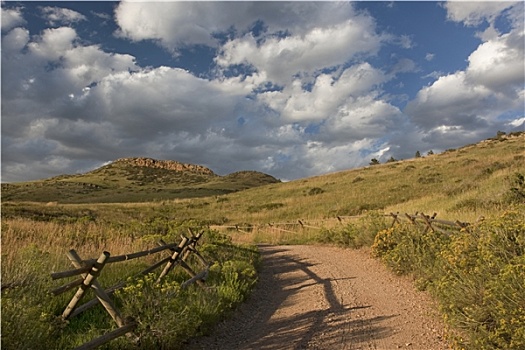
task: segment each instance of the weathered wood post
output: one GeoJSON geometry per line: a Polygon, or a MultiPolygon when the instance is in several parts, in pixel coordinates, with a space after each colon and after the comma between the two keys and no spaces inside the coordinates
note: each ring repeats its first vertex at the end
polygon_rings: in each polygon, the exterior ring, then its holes
{"type": "MultiPolygon", "coordinates": [[[[83,275],[83,281],[76,293],[73,297],[70,302],[67,306],[62,315],[62,319],[67,319],[70,315],[78,303],[84,295],[86,290],[92,286],[92,284],[96,282],[96,278],[99,276],[101,271],[110,255],[110,253],[105,251],[101,254],[99,258],[88,273],[83,275]]],[[[73,249],[68,254],[69,259],[74,259],[78,256],[78,268],[82,267],[80,262],[81,260],[73,249]]]]}
{"type": "MultiPolygon", "coordinates": [[[[110,298],[102,287],[97,280],[93,278],[90,284],[94,291],[99,301],[104,307],[108,313],[113,319],[115,321],[119,328],[125,326],[125,323],[117,308],[114,305],[110,298]]],[[[75,250],[71,250],[66,254],[72,263],[76,268],[82,268],[82,260],[75,250]]],[[[137,341],[139,339],[133,333],[129,332],[125,334],[133,341],[137,341]]],[[[108,252],[104,252],[99,259],[100,260],[104,255],[104,262],[109,259],[110,253],[108,252]]],[[[68,313],[66,317],[62,316],[65,318],[71,314],[72,308],[68,313]]],[[[84,273],[82,276],[86,279],[89,275],[89,273],[87,277],[84,273]]],[[[98,274],[100,274],[101,267],[98,271],[98,274]]],[[[95,267],[99,261],[93,266],[95,267]]]]}
{"type": "Polygon", "coordinates": [[[194,235],[192,230],[190,228],[190,233],[192,237],[182,258],[183,262],[184,261],[188,258],[191,253],[194,253],[204,266],[208,266],[209,264],[204,258],[198,251],[196,248],[197,242],[199,241],[202,236],[204,232],[200,231],[197,235],[194,235]]]}
{"type": "Polygon", "coordinates": [[[165,267],[159,276],[157,280],[157,283],[159,283],[163,277],[167,275],[177,261],[179,255],[183,252],[184,248],[187,244],[189,239],[187,237],[183,237],[177,248],[173,254],[172,255],[165,267]]]}
{"type": "Polygon", "coordinates": [[[424,234],[428,232],[430,229],[432,232],[436,232],[435,231],[431,223],[431,221],[434,217],[430,218],[432,217],[426,215],[422,213],[421,213],[420,217],[422,218],[426,226],[426,227],[423,233],[424,234]]]}
{"type": "Polygon", "coordinates": [[[398,211],[395,215],[393,212],[390,212],[390,214],[393,218],[394,219],[390,228],[393,228],[397,222],[397,224],[400,224],[398,217],[399,213],[398,211]]]}
{"type": "Polygon", "coordinates": [[[137,327],[137,323],[133,321],[128,323],[125,325],[102,336],[98,338],[92,340],[76,348],[75,350],[91,350],[96,348],[110,341],[130,332],[137,327]]]}

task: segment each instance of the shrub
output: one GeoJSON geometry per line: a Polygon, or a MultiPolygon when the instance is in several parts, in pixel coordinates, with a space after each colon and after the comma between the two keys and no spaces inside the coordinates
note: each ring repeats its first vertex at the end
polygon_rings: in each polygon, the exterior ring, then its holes
{"type": "Polygon", "coordinates": [[[316,187],[315,187],[308,190],[307,195],[309,196],[321,194],[325,192],[322,188],[316,187]]]}
{"type": "Polygon", "coordinates": [[[470,349],[523,349],[525,344],[525,212],[523,204],[514,210],[505,212],[502,216],[486,220],[473,226],[450,235],[433,232],[420,233],[415,226],[399,225],[379,232],[376,236],[371,252],[381,259],[397,273],[414,275],[420,287],[427,288],[437,297],[446,320],[452,325],[464,331],[467,336],[464,340],[456,339],[458,346],[470,349]]]}
{"type": "Polygon", "coordinates": [[[349,223],[331,229],[323,228],[316,237],[316,241],[323,243],[335,244],[340,246],[356,248],[371,245],[375,237],[375,233],[385,228],[386,224],[385,218],[377,212],[372,212],[354,222],[349,223]]]}
{"type": "Polygon", "coordinates": [[[352,180],[352,183],[355,183],[360,182],[365,180],[363,177],[359,176],[358,176],[352,180]]]}
{"type": "Polygon", "coordinates": [[[509,179],[510,184],[510,188],[506,196],[507,202],[516,203],[525,202],[525,176],[520,173],[516,173],[511,177],[509,179]]]}

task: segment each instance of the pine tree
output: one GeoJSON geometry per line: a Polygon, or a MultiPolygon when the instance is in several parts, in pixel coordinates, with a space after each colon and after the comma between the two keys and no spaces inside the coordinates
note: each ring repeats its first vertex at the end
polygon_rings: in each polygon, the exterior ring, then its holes
{"type": "Polygon", "coordinates": [[[385,162],[389,163],[392,162],[396,162],[397,160],[392,156],[385,162]]]}

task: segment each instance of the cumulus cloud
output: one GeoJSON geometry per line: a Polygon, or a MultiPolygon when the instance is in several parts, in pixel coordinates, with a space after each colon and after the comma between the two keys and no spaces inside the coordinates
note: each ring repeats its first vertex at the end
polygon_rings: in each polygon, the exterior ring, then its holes
{"type": "Polygon", "coordinates": [[[7,31],[15,27],[20,26],[25,24],[26,22],[22,14],[22,8],[19,7],[15,8],[11,8],[7,9],[2,6],[1,11],[1,31],[7,31]]]}
{"type": "Polygon", "coordinates": [[[261,72],[267,76],[268,80],[278,85],[288,83],[293,76],[300,74],[310,75],[319,69],[334,67],[341,65],[357,55],[362,54],[374,54],[379,49],[381,40],[374,32],[373,23],[369,17],[360,17],[335,25],[322,28],[315,28],[300,36],[296,35],[284,37],[267,37],[261,44],[251,33],[239,39],[231,40],[222,46],[220,54],[216,59],[216,63],[221,67],[244,64],[254,67],[257,72],[261,72]]]}
{"type": "Polygon", "coordinates": [[[261,100],[278,112],[284,120],[295,122],[319,122],[335,115],[341,110],[354,103],[358,97],[366,95],[376,87],[387,80],[384,74],[367,63],[364,63],[347,68],[337,78],[332,74],[322,74],[316,77],[315,81],[310,90],[306,90],[303,86],[300,79],[296,79],[281,92],[271,92],[267,94],[261,94],[261,100]]]}
{"type": "MultiPolygon", "coordinates": [[[[44,30],[41,35],[30,38],[28,30],[21,28],[14,28],[2,38],[2,125],[3,161],[8,169],[12,161],[10,154],[19,162],[22,153],[35,155],[35,161],[47,161],[48,157],[42,156],[41,152],[63,156],[90,152],[94,154],[100,151],[95,145],[99,144],[100,139],[96,139],[80,153],[79,148],[86,145],[83,141],[111,128],[107,125],[93,121],[100,117],[96,113],[82,108],[89,99],[90,85],[95,86],[108,76],[120,71],[137,70],[134,58],[128,55],[110,54],[104,52],[97,46],[82,46],[76,42],[77,35],[74,29],[67,27],[44,30]]],[[[94,107],[93,111],[100,110],[94,107]]]]}
{"type": "Polygon", "coordinates": [[[506,90],[505,93],[510,97],[514,94],[522,89],[525,75],[525,67],[523,63],[523,58],[525,57],[524,42],[525,37],[523,30],[516,30],[500,36],[492,40],[482,43],[468,58],[469,65],[467,71],[469,81],[473,84],[479,84],[487,87],[496,93],[500,91],[506,90]]]}
{"type": "Polygon", "coordinates": [[[505,10],[519,3],[520,2],[502,1],[482,1],[478,2],[466,1],[448,1],[443,5],[447,11],[447,18],[452,21],[461,22],[468,26],[475,26],[481,24],[484,20],[491,21],[505,10]]]}
{"type": "Polygon", "coordinates": [[[65,8],[47,6],[41,8],[41,12],[46,19],[48,24],[52,26],[69,24],[85,20],[88,20],[85,16],[73,10],[65,8]]]}
{"type": "MultiPolygon", "coordinates": [[[[510,110],[523,110],[524,100],[525,71],[523,60],[525,56],[524,47],[524,32],[522,23],[514,21],[510,32],[484,36],[485,40],[468,56],[468,65],[465,70],[439,77],[434,83],[421,89],[413,100],[409,102],[405,110],[413,122],[420,130],[424,130],[423,140],[438,147],[453,144],[459,144],[477,140],[492,134],[506,125],[512,125],[513,121],[507,122],[500,117],[510,110]]],[[[480,2],[476,3],[448,2],[445,5],[449,19],[473,26],[485,20],[492,22],[501,15],[512,16],[518,11],[523,11],[523,4],[506,2],[480,2]]]]}
{"type": "Polygon", "coordinates": [[[264,23],[265,30],[270,33],[276,33],[285,31],[300,35],[313,28],[335,23],[345,20],[354,13],[353,6],[348,3],[334,3],[324,2],[316,3],[276,2],[272,3],[250,2],[168,2],[151,3],[129,2],[121,2],[116,10],[116,20],[119,27],[118,35],[135,41],[148,40],[153,40],[172,52],[176,52],[180,46],[191,45],[206,45],[214,47],[218,47],[219,41],[215,34],[232,32],[232,30],[240,34],[246,33],[258,23],[264,23]]]}

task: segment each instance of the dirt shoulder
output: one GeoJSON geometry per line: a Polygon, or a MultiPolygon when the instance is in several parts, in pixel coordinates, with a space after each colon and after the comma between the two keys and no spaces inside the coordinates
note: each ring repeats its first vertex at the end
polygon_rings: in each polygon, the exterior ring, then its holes
{"type": "Polygon", "coordinates": [[[425,293],[417,291],[408,279],[393,275],[378,261],[370,257],[368,249],[357,250],[318,246],[260,246],[263,264],[256,289],[247,302],[242,305],[231,318],[218,325],[214,333],[210,336],[195,339],[184,348],[193,349],[398,349],[403,348],[433,350],[449,349],[443,339],[444,327],[437,314],[435,305],[425,293]]]}

